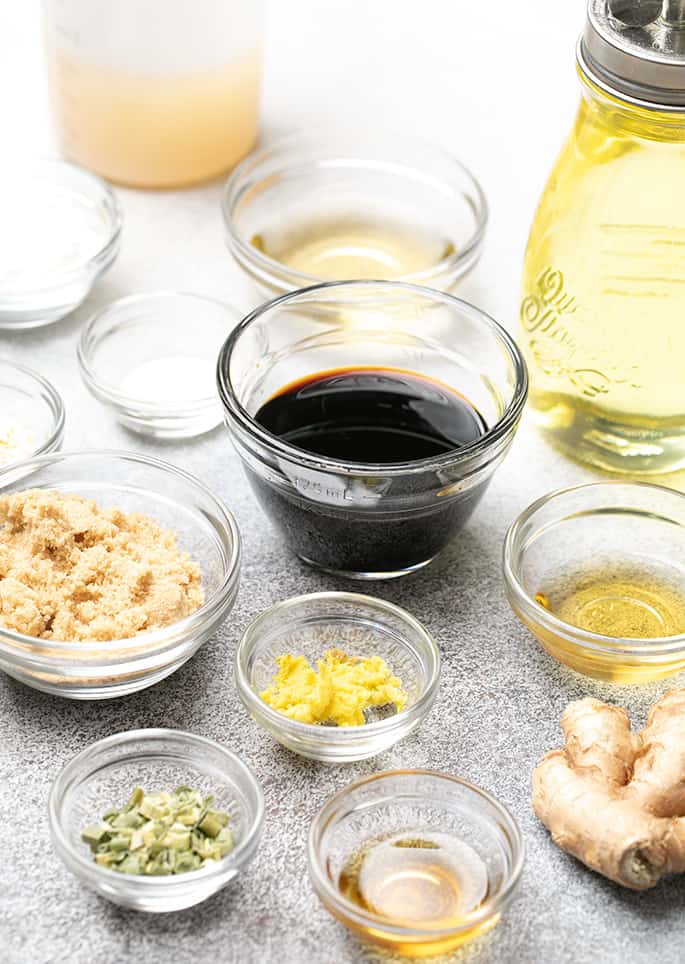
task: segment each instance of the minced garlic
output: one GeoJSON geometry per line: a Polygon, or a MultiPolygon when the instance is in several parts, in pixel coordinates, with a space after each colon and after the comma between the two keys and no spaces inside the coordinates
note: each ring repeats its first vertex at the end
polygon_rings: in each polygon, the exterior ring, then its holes
{"type": "Polygon", "coordinates": [[[6,420],[0,415],[0,467],[19,461],[30,454],[32,449],[32,439],[28,433],[20,431],[19,426],[6,420]]]}
{"type": "Polygon", "coordinates": [[[271,685],[259,694],[264,702],[282,714],[303,723],[333,723],[339,726],[358,726],[366,723],[364,711],[371,708],[393,704],[399,712],[406,706],[407,696],[398,677],[394,676],[386,662],[379,655],[366,658],[348,656],[338,648],[325,653],[323,659],[317,662],[318,671],[312,668],[305,657],[286,654],[277,659],[279,670],[271,685]]]}

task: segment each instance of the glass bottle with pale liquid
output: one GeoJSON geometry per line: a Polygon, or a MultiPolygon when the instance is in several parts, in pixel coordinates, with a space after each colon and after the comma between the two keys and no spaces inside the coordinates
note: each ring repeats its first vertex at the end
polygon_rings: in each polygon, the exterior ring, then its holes
{"type": "Polygon", "coordinates": [[[57,134],[65,156],[117,183],[141,187],[173,187],[210,179],[230,169],[252,148],[257,136],[262,60],[263,0],[44,0],[49,81],[57,134]]]}
{"type": "Polygon", "coordinates": [[[583,95],[576,121],[541,199],[527,247],[520,312],[520,340],[531,374],[530,402],[539,426],[568,454],[609,470],[639,473],[667,472],[685,465],[685,0],[590,0],[587,26],[576,51],[583,95]]]}

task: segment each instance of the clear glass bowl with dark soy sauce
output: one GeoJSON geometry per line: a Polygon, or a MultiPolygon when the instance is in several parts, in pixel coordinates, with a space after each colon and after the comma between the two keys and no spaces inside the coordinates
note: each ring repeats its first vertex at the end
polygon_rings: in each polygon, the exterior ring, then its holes
{"type": "Polygon", "coordinates": [[[447,294],[405,283],[353,280],[319,285],[283,296],[254,310],[229,336],[218,358],[218,383],[227,425],[257,499],[288,545],[301,559],[321,569],[352,578],[379,579],[402,575],[425,566],[450,543],[472,513],[513,440],[527,395],[526,366],[512,337],[484,312],[447,294]]]}

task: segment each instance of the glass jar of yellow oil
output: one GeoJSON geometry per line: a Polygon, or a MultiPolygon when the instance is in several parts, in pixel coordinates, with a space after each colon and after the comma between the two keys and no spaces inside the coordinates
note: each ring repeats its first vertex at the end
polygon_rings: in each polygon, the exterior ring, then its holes
{"type": "Polygon", "coordinates": [[[540,201],[527,247],[520,312],[520,338],[531,374],[531,404],[538,424],[565,453],[605,469],[639,474],[667,472],[685,465],[685,126],[685,0],[590,0],[587,26],[576,51],[583,95],[576,121],[540,201]]]}

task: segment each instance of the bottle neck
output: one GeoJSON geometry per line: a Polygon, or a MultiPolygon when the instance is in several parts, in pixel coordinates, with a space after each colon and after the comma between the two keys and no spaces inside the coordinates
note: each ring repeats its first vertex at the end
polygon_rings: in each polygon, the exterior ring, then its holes
{"type": "Polygon", "coordinates": [[[578,72],[582,87],[581,120],[590,120],[596,125],[604,126],[614,134],[622,134],[647,140],[685,142],[685,108],[682,112],[637,104],[621,99],[618,94],[614,95],[598,86],[579,68],[578,72]]]}

